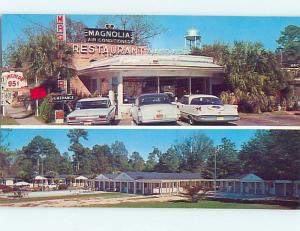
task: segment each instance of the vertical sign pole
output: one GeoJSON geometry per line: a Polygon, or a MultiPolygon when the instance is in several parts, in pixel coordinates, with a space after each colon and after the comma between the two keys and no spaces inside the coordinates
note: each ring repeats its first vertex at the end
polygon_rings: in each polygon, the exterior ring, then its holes
{"type": "MultiPolygon", "coordinates": [[[[39,111],[38,107],[39,107],[38,99],[36,99],[36,114],[37,118],[39,115],[39,111]]],[[[38,85],[38,79],[36,75],[35,82],[36,88],[38,85]]]]}

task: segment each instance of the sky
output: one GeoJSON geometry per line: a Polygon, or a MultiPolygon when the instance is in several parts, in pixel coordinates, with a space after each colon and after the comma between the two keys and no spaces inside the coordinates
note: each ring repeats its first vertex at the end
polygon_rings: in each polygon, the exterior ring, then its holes
{"type": "MultiPolygon", "coordinates": [[[[148,16],[148,20],[152,22],[159,27],[164,28],[164,33],[151,40],[151,45],[152,49],[184,49],[184,37],[189,29],[196,28],[202,37],[202,44],[211,44],[217,41],[223,42],[231,44],[236,40],[250,41],[255,42],[261,42],[268,50],[275,50],[278,45],[276,41],[285,27],[291,24],[300,26],[300,17],[256,17],[234,16],[148,16]]],[[[49,23],[55,19],[56,15],[53,15],[13,14],[11,15],[3,15],[3,26],[2,30],[3,36],[3,49],[5,50],[10,42],[24,37],[23,29],[31,25],[39,25],[42,31],[45,27],[49,27],[49,23]]],[[[73,19],[83,21],[89,27],[95,27],[99,17],[109,17],[111,16],[87,15],[68,15],[73,19]]]]}
{"type": "MultiPolygon", "coordinates": [[[[82,144],[90,148],[96,144],[111,144],[116,141],[123,141],[130,155],[134,151],[138,151],[145,159],[148,155],[148,153],[152,151],[154,146],[165,152],[171,145],[184,140],[186,138],[196,133],[201,133],[206,135],[212,139],[215,145],[220,144],[221,139],[225,137],[232,140],[237,145],[235,146],[239,149],[243,143],[249,140],[254,135],[257,130],[253,129],[117,129],[100,128],[95,129],[87,129],[88,133],[88,141],[82,141],[82,144]]],[[[70,129],[40,129],[28,128],[24,129],[20,128],[15,128],[10,131],[6,141],[10,144],[10,149],[15,150],[20,149],[31,141],[33,137],[39,135],[43,137],[51,139],[61,153],[68,151],[69,141],[67,134],[70,129]]]]}

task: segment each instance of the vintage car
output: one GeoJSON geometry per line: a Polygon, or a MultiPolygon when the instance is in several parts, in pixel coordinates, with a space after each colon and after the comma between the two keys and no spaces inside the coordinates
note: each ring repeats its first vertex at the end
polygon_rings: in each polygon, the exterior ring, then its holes
{"type": "Polygon", "coordinates": [[[219,98],[215,96],[211,95],[202,95],[185,95],[181,98],[177,104],[178,108],[180,111],[180,119],[184,119],[188,120],[189,124],[193,125],[197,122],[231,122],[239,120],[238,110],[237,112],[238,106],[236,105],[229,105],[223,104],[219,98]]]}
{"type": "Polygon", "coordinates": [[[104,97],[98,97],[96,98],[86,98],[78,100],[75,107],[75,110],[68,115],[67,118],[67,123],[71,125],[90,125],[107,124],[111,124],[115,119],[116,107],[114,103],[108,98],[104,97]]]}
{"type": "Polygon", "coordinates": [[[176,105],[171,104],[169,96],[167,94],[159,93],[151,93],[147,94],[144,94],[138,97],[135,102],[132,106],[131,111],[132,119],[137,125],[141,124],[152,123],[160,123],[165,122],[172,123],[176,123],[179,114],[176,105]]]}

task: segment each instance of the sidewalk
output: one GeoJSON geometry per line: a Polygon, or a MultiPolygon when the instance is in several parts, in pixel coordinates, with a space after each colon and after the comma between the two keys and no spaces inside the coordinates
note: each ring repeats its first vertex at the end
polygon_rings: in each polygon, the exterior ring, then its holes
{"type": "Polygon", "coordinates": [[[29,113],[25,111],[24,107],[13,107],[9,105],[8,104],[5,108],[5,110],[6,116],[10,117],[16,120],[19,125],[43,125],[44,123],[35,118],[35,115],[33,114],[27,114],[29,113]]]}

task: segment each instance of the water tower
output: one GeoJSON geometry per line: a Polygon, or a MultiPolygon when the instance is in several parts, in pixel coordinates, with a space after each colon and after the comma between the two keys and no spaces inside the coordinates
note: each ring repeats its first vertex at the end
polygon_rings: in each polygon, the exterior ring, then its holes
{"type": "Polygon", "coordinates": [[[185,37],[185,48],[189,47],[189,49],[193,49],[191,48],[196,47],[200,48],[201,44],[201,37],[198,33],[198,30],[194,28],[190,28],[192,29],[188,30],[187,35],[185,37]]]}

